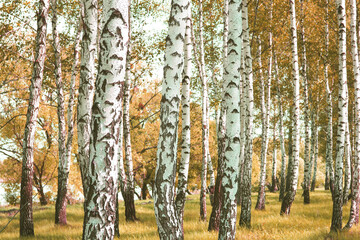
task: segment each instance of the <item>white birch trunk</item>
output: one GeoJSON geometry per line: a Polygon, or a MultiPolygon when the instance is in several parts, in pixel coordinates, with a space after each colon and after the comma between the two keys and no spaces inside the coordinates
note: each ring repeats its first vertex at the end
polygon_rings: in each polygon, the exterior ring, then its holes
{"type": "Polygon", "coordinates": [[[244,164],[244,160],[245,138],[245,133],[246,111],[246,104],[245,95],[246,97],[245,88],[245,77],[244,73],[245,69],[244,56],[244,45],[243,43],[242,50],[242,54],[240,72],[240,87],[239,85],[240,91],[240,155],[239,164],[238,183],[237,204],[239,207],[241,204],[241,196],[242,194],[241,189],[243,174],[244,164]]]}
{"type": "Polygon", "coordinates": [[[240,36],[242,30],[241,7],[241,0],[235,0],[230,2],[229,3],[229,27],[228,44],[228,51],[224,66],[224,79],[225,85],[224,94],[226,114],[225,153],[224,151],[223,168],[222,188],[223,198],[223,204],[221,210],[219,235],[219,239],[235,239],[237,207],[236,202],[236,196],[238,184],[237,180],[240,152],[240,126],[238,122],[240,118],[240,108],[239,104],[240,100],[239,88],[240,80],[240,74],[238,70],[240,66],[242,43],[240,36]]]}
{"type": "Polygon", "coordinates": [[[119,176],[118,174],[119,186],[120,190],[123,196],[125,195],[127,184],[127,180],[126,176],[124,163],[123,148],[123,130],[124,132],[123,123],[123,110],[121,113],[119,125],[119,141],[118,160],[118,170],[119,176]]]}
{"type": "MultiPolygon", "coordinates": [[[[273,154],[272,171],[272,183],[271,190],[272,192],[276,192],[278,190],[277,183],[278,182],[277,177],[277,156],[276,139],[276,121],[274,118],[273,134],[273,154]]],[[[274,116],[275,118],[275,110],[274,112],[274,116]]]]}
{"type": "MultiPolygon", "coordinates": [[[[265,209],[265,198],[266,176],[267,155],[268,145],[268,140],[269,120],[270,96],[271,76],[272,54],[270,50],[269,65],[269,75],[265,91],[265,84],[264,79],[262,74],[261,47],[261,42],[259,37],[258,42],[259,46],[258,47],[259,70],[259,74],[261,85],[260,89],[261,97],[262,126],[262,138],[261,157],[260,174],[259,185],[259,189],[257,201],[255,209],[260,210],[265,209]]],[[[272,36],[270,33],[270,44],[272,41],[272,36]]]]}
{"type": "Polygon", "coordinates": [[[345,0],[337,0],[336,2],[338,22],[339,46],[338,44],[339,66],[339,96],[338,105],[339,111],[337,134],[336,156],[335,165],[335,178],[333,200],[333,210],[331,227],[331,231],[340,231],[342,228],[342,214],[343,192],[343,164],[346,133],[346,127],[348,119],[348,110],[347,87],[346,59],[346,21],[345,0]]]}
{"type": "Polygon", "coordinates": [[[246,128],[244,145],[244,155],[242,179],[241,190],[241,211],[239,223],[241,227],[242,226],[251,227],[251,186],[252,164],[253,142],[252,130],[253,124],[253,106],[254,102],[253,97],[253,78],[252,59],[250,46],[248,14],[248,1],[244,0],[242,3],[242,16],[243,38],[244,49],[245,75],[244,85],[245,95],[246,115],[245,124],[246,128]]]}
{"type": "Polygon", "coordinates": [[[190,158],[191,142],[191,135],[190,128],[191,130],[190,107],[190,84],[192,65],[191,66],[192,56],[191,27],[191,7],[187,7],[187,21],[185,33],[184,58],[184,68],[182,74],[181,98],[182,110],[182,131],[181,154],[181,159],[179,164],[178,181],[177,191],[175,200],[176,214],[179,219],[182,235],[184,235],[183,224],[184,209],[185,205],[186,197],[186,193],[188,182],[188,175],[190,158]]]}
{"type": "Polygon", "coordinates": [[[78,94],[77,119],[78,150],[78,157],[82,179],[84,196],[85,200],[87,197],[87,192],[88,186],[86,176],[87,176],[88,166],[90,137],[91,133],[90,126],[92,108],[94,93],[94,88],[96,73],[96,68],[95,61],[97,58],[97,42],[98,20],[98,9],[97,0],[82,0],[82,11],[83,35],[81,47],[81,56],[80,79],[78,94]]]}
{"type": "Polygon", "coordinates": [[[208,154],[207,165],[208,163],[207,170],[208,168],[209,178],[210,180],[208,189],[209,191],[209,195],[211,206],[213,206],[214,202],[215,180],[215,176],[212,162],[210,150],[210,142],[209,144],[210,138],[210,109],[209,95],[207,98],[206,114],[207,112],[207,138],[208,154]]]}
{"type": "Polygon", "coordinates": [[[349,229],[355,224],[359,224],[359,213],[360,191],[360,184],[359,180],[360,170],[360,110],[360,70],[358,50],[358,42],[356,29],[357,17],[357,8],[355,0],[350,0],[351,16],[350,28],[351,32],[351,47],[353,67],[354,76],[355,102],[355,110],[354,117],[355,129],[354,154],[353,176],[351,194],[351,201],[350,216],[347,224],[345,228],[349,229]]]}
{"type": "Polygon", "coordinates": [[[118,190],[116,196],[116,203],[115,224],[115,236],[120,237],[119,222],[119,201],[118,196],[121,191],[122,196],[125,196],[126,186],[126,177],[124,165],[123,152],[123,112],[122,110],[120,114],[119,129],[119,140],[118,161],[118,190]]]}
{"type": "MultiPolygon", "coordinates": [[[[314,161],[315,151],[315,140],[316,138],[315,134],[316,130],[315,120],[315,116],[314,109],[312,109],[311,114],[311,142],[310,151],[309,162],[306,166],[306,179],[308,183],[307,187],[310,192],[311,179],[311,175],[314,161]]],[[[310,203],[310,196],[308,200],[308,203],[310,203]]],[[[305,194],[305,189],[304,192],[305,194]]],[[[305,204],[305,199],[304,202],[305,204]]],[[[309,192],[308,194],[310,194],[309,192]]]]}
{"type": "Polygon", "coordinates": [[[22,173],[21,178],[21,185],[20,214],[20,236],[34,236],[34,231],[32,201],[33,173],[34,152],[33,151],[35,139],[36,124],[38,115],[40,99],[40,95],[43,78],[44,64],[46,53],[46,42],[47,20],[49,8],[49,0],[39,0],[39,9],[37,21],[37,29],[35,53],[35,58],[29,92],[30,92],[25,128],[23,143],[22,173]]]}
{"type": "Polygon", "coordinates": [[[313,170],[313,174],[311,184],[311,191],[314,191],[316,186],[316,179],[317,171],[318,153],[318,127],[317,123],[318,121],[318,117],[317,108],[316,111],[314,122],[314,153],[313,170]]]}
{"type": "Polygon", "coordinates": [[[267,127],[266,123],[267,118],[266,115],[265,92],[265,84],[262,70],[261,51],[262,53],[261,46],[261,41],[258,37],[258,49],[257,53],[258,57],[258,65],[259,69],[258,71],[260,82],[260,90],[261,112],[261,123],[262,127],[261,140],[261,145],[260,166],[259,189],[258,194],[257,201],[255,209],[261,210],[265,208],[265,191],[266,171],[267,149],[268,144],[267,133],[267,127]]]}
{"type": "Polygon", "coordinates": [[[292,58],[293,69],[292,73],[293,75],[294,97],[293,120],[293,131],[292,154],[293,154],[291,164],[288,172],[289,176],[289,188],[283,200],[280,214],[289,215],[291,206],[295,198],[297,188],[299,169],[299,148],[300,144],[299,127],[299,117],[300,112],[299,105],[300,95],[299,90],[300,86],[299,81],[298,51],[297,46],[297,34],[296,23],[295,2],[294,0],[290,0],[290,24],[291,36],[292,58]]]}
{"type": "MultiPolygon", "coordinates": [[[[214,193],[214,203],[212,209],[211,215],[209,221],[208,231],[213,231],[211,230],[219,231],[220,225],[220,220],[221,208],[223,200],[222,199],[223,195],[221,192],[222,187],[223,167],[223,162],[225,147],[226,118],[225,103],[225,87],[224,74],[223,72],[222,89],[222,97],[220,107],[219,119],[217,127],[218,153],[217,178],[216,179],[214,193]]],[[[228,45],[227,47],[228,39],[228,13],[229,9],[228,6],[229,2],[228,0],[224,0],[223,19],[224,23],[223,38],[223,65],[224,67],[227,60],[228,45]]]]}
{"type": "Polygon", "coordinates": [[[173,0],[171,7],[168,35],[166,39],[165,61],[164,72],[164,77],[162,85],[162,97],[160,109],[160,129],[157,154],[157,164],[155,176],[155,181],[153,194],[155,213],[160,239],[181,239],[183,238],[179,219],[176,214],[174,203],[175,188],[176,168],[177,143],[178,139],[177,132],[179,115],[180,91],[180,87],[181,75],[183,67],[183,53],[185,36],[186,22],[188,15],[188,9],[191,3],[187,0],[173,0]]]}
{"type": "MultiPolygon", "coordinates": [[[[268,140],[269,124],[270,115],[271,97],[271,89],[272,67],[272,34],[270,29],[269,35],[269,52],[268,76],[266,84],[266,88],[262,74],[261,53],[261,43],[259,37],[259,51],[258,55],[259,59],[259,72],[261,84],[261,97],[262,119],[262,137],[261,160],[260,172],[259,189],[257,203],[255,209],[260,210],[265,210],[265,198],[266,176],[267,154],[268,146],[269,138],[268,140]]],[[[271,30],[272,24],[272,7],[273,3],[271,0],[270,4],[269,15],[270,28],[271,30]]]]}
{"type": "Polygon", "coordinates": [[[200,55],[199,68],[199,73],[202,83],[202,145],[203,151],[202,149],[202,154],[203,162],[202,160],[201,180],[200,203],[200,218],[202,221],[206,221],[206,188],[207,190],[206,183],[207,169],[208,165],[209,151],[208,127],[207,113],[208,91],[207,86],[208,88],[207,79],[205,73],[204,49],[203,34],[202,32],[203,28],[203,15],[202,17],[203,11],[202,0],[199,0],[199,41],[200,39],[199,48],[200,55]]]}
{"type": "Polygon", "coordinates": [[[279,107],[278,105],[279,111],[279,138],[280,142],[281,158],[281,163],[280,184],[280,188],[279,201],[282,201],[285,193],[286,181],[286,154],[284,141],[283,124],[283,115],[282,102],[281,95],[279,78],[279,74],[276,55],[274,57],[275,73],[275,77],[277,85],[276,86],[277,96],[279,107]]]}
{"type": "Polygon", "coordinates": [[[329,65],[328,61],[329,47],[329,15],[328,11],[329,4],[329,0],[326,0],[326,10],[325,33],[325,53],[324,74],[326,91],[327,105],[327,121],[328,121],[326,133],[326,162],[328,170],[329,180],[329,187],[333,195],[334,188],[334,179],[333,158],[332,154],[333,150],[333,136],[332,119],[333,115],[332,113],[333,109],[332,100],[332,95],[329,84],[328,75],[328,71],[329,65]]]}
{"type": "Polygon", "coordinates": [[[301,15],[300,19],[301,33],[300,33],[302,44],[302,67],[301,72],[303,81],[304,91],[304,121],[305,137],[304,160],[304,180],[303,185],[304,193],[303,191],[304,201],[305,205],[310,203],[310,179],[311,173],[308,172],[311,171],[310,163],[309,148],[310,143],[309,124],[310,121],[309,116],[309,94],[308,90],[309,88],[308,84],[307,71],[306,43],[305,30],[304,21],[305,17],[304,8],[304,0],[301,0],[301,15]]]}
{"type": "Polygon", "coordinates": [[[350,193],[351,181],[351,146],[350,139],[349,122],[347,122],[346,131],[345,145],[344,156],[344,181],[343,200],[343,205],[344,205],[348,202],[350,193]]]}
{"type": "Polygon", "coordinates": [[[78,74],[78,66],[80,62],[80,54],[81,46],[80,46],[83,33],[83,27],[80,18],[79,22],[80,21],[75,42],[74,49],[74,61],[72,66],[72,70],[70,82],[70,90],[68,103],[67,114],[67,128],[66,151],[65,161],[64,165],[65,165],[67,169],[66,171],[69,172],[70,170],[71,159],[72,153],[72,149],[74,130],[74,109],[75,105],[76,87],[76,78],[78,74]]]}
{"type": "Polygon", "coordinates": [[[58,154],[59,158],[58,173],[58,189],[55,208],[55,224],[67,225],[66,214],[66,207],[67,203],[66,199],[69,169],[67,165],[66,150],[66,132],[65,109],[65,105],[63,89],[63,84],[61,64],[61,49],[59,35],[57,29],[57,0],[51,0],[52,16],[52,31],[53,41],[52,43],[55,55],[55,66],[54,71],[55,79],[57,90],[57,104],[58,126],[58,154]]]}
{"type": "MultiPolygon", "coordinates": [[[[130,123],[130,103],[131,73],[130,69],[131,51],[131,46],[129,43],[129,46],[126,58],[127,58],[125,79],[124,84],[124,89],[123,122],[124,145],[125,149],[126,179],[126,184],[127,184],[124,198],[125,206],[125,213],[126,221],[133,221],[137,220],[136,215],[134,200],[134,190],[135,192],[134,183],[133,165],[132,152],[131,142],[130,123]]],[[[130,23],[130,17],[129,20],[130,23]]]]}
{"type": "Polygon", "coordinates": [[[87,175],[88,183],[88,188],[85,209],[83,239],[113,239],[115,231],[114,225],[116,216],[116,199],[118,180],[118,160],[120,123],[121,115],[123,90],[126,68],[126,59],[129,41],[129,16],[128,18],[129,1],[125,0],[109,0],[103,2],[102,21],[102,29],[100,41],[99,65],[91,120],[90,155],[87,175]]]}

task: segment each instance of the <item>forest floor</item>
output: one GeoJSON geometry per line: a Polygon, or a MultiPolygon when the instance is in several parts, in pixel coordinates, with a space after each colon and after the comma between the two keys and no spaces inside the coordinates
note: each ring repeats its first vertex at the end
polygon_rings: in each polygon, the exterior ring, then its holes
{"type": "MultiPolygon", "coordinates": [[[[279,215],[281,202],[278,201],[278,193],[266,193],[266,210],[262,211],[254,211],[257,193],[252,194],[253,207],[252,214],[252,229],[246,229],[237,226],[236,239],[274,239],[278,240],[282,239],[286,240],[305,239],[360,239],[360,226],[353,227],[350,231],[338,234],[328,235],[330,227],[332,212],[332,204],[330,192],[319,190],[311,193],[311,205],[303,205],[302,190],[299,190],[296,196],[296,199],[291,209],[291,215],[287,217],[282,217],[279,215]]],[[[47,208],[42,207],[34,211],[35,238],[25,238],[28,239],[81,239],[83,219],[83,209],[81,204],[77,204],[68,206],[68,226],[55,226],[53,222],[54,220],[54,206],[50,204],[47,208]]],[[[137,216],[140,220],[133,223],[127,223],[124,219],[124,209],[123,204],[120,204],[120,229],[121,239],[142,239],[147,240],[154,239],[158,239],[157,228],[153,208],[153,200],[136,201],[137,216]]],[[[186,204],[184,223],[185,239],[194,239],[198,240],[209,239],[217,239],[217,232],[207,232],[208,222],[199,222],[199,195],[190,195],[186,204]]],[[[4,232],[0,233],[0,239],[19,239],[19,214],[15,219],[11,222],[4,232]]],[[[0,229],[5,225],[10,218],[9,213],[0,213],[0,229]]],[[[348,219],[350,202],[344,207],[343,222],[345,225],[348,219]]],[[[211,207],[208,201],[208,220],[211,212],[211,207]]],[[[240,208],[238,208],[238,217],[240,213],[240,208]]]]}

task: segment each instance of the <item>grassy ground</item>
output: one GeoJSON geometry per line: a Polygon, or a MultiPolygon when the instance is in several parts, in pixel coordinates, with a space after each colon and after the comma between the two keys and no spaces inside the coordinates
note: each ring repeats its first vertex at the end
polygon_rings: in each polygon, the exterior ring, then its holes
{"type": "MultiPolygon", "coordinates": [[[[266,211],[258,211],[252,210],[252,229],[243,229],[237,226],[236,239],[274,239],[278,240],[282,239],[286,240],[305,239],[360,239],[360,226],[356,226],[348,232],[335,235],[328,235],[331,221],[332,205],[330,193],[319,190],[311,194],[311,205],[303,205],[301,194],[299,190],[289,217],[282,217],[279,215],[280,207],[280,202],[278,202],[278,194],[267,193],[266,200],[266,211]]],[[[36,239],[81,239],[82,229],[83,212],[82,205],[79,204],[68,207],[68,226],[55,226],[53,222],[54,216],[54,205],[34,211],[34,218],[36,239]]],[[[124,207],[121,207],[120,212],[121,219],[120,226],[121,239],[158,239],[157,230],[153,209],[153,202],[149,200],[145,201],[136,201],[136,207],[137,215],[141,220],[134,223],[126,223],[124,220],[124,207]]],[[[194,239],[198,240],[207,239],[217,239],[217,232],[208,233],[207,229],[208,223],[199,222],[199,207],[198,196],[193,195],[188,197],[189,199],[186,204],[184,224],[185,234],[185,239],[194,239]]],[[[19,239],[19,216],[17,216],[4,232],[0,234],[0,239],[19,239]]],[[[5,225],[10,217],[6,214],[0,214],[0,228],[5,225]]],[[[349,208],[350,202],[344,208],[344,225],[349,217],[349,208]]],[[[257,194],[253,193],[253,207],[255,204],[257,194]]],[[[208,220],[210,215],[211,207],[208,203],[208,220]]],[[[238,217],[240,212],[240,207],[238,210],[238,217]]]]}

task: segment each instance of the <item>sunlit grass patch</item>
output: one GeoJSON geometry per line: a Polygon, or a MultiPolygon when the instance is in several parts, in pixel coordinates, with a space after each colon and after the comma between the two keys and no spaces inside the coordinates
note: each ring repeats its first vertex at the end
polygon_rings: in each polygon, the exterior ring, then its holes
{"type": "MultiPolygon", "coordinates": [[[[303,204],[302,192],[300,189],[292,206],[290,216],[280,216],[280,212],[281,202],[278,201],[278,193],[266,193],[266,208],[262,211],[256,211],[254,208],[256,201],[257,193],[252,193],[252,228],[249,229],[237,227],[236,239],[274,239],[278,240],[313,239],[360,239],[360,226],[355,226],[348,232],[329,235],[329,231],[331,222],[332,208],[331,196],[329,192],[321,190],[316,190],[316,192],[311,192],[311,204],[307,205],[303,204]]],[[[34,215],[35,231],[36,237],[26,239],[81,239],[83,219],[83,208],[81,204],[77,204],[68,206],[68,226],[56,226],[54,223],[54,206],[43,207],[35,207],[34,215]]],[[[125,220],[123,203],[120,203],[120,239],[132,239],[147,240],[158,239],[157,227],[154,213],[152,200],[145,200],[141,201],[136,201],[136,210],[139,221],[133,222],[126,222],[125,220]]],[[[190,195],[186,203],[184,221],[185,239],[195,240],[210,239],[217,239],[217,232],[207,232],[208,222],[201,222],[199,216],[200,207],[198,195],[190,195]]],[[[19,216],[17,215],[4,232],[0,234],[0,239],[19,239],[19,216]]],[[[344,225],[348,219],[349,213],[350,202],[344,207],[343,218],[344,225]]],[[[6,214],[0,214],[0,226],[3,226],[11,218],[6,214]]],[[[211,213],[211,207],[208,200],[207,216],[208,221],[211,213]]],[[[238,207],[238,222],[241,209],[238,207]]]]}

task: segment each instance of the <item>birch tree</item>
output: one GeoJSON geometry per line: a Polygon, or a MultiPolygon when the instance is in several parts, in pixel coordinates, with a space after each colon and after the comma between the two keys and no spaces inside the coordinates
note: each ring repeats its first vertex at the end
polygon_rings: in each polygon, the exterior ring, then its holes
{"type": "Polygon", "coordinates": [[[314,122],[315,127],[314,128],[314,159],[313,166],[314,164],[313,170],[313,174],[311,184],[311,191],[313,191],[315,190],[316,182],[317,171],[318,153],[318,127],[317,123],[318,121],[318,117],[317,108],[316,110],[314,122]]]}
{"type": "Polygon", "coordinates": [[[346,57],[346,23],[345,0],[337,0],[336,3],[338,23],[338,33],[339,43],[338,47],[339,63],[339,82],[338,113],[339,111],[337,134],[336,154],[335,167],[335,180],[334,184],[333,205],[332,221],[331,226],[331,231],[340,231],[342,228],[342,216],[343,194],[343,166],[344,152],[346,133],[346,127],[348,120],[348,110],[347,87],[346,57]]]}
{"type": "MultiPolygon", "coordinates": [[[[199,0],[199,50],[200,54],[198,63],[199,75],[202,82],[202,155],[203,160],[202,162],[201,179],[200,202],[200,218],[202,221],[206,221],[206,189],[207,189],[206,185],[206,181],[208,162],[209,153],[208,124],[207,117],[208,117],[207,113],[208,107],[207,109],[208,95],[208,85],[207,80],[205,74],[204,46],[203,37],[203,7],[202,0],[199,0]]],[[[196,48],[194,45],[194,49],[196,48]]]]}
{"type": "Polygon", "coordinates": [[[181,157],[178,175],[178,183],[176,196],[175,203],[176,210],[176,214],[179,219],[182,236],[184,235],[183,224],[184,209],[185,205],[186,197],[186,193],[188,181],[189,163],[190,162],[191,138],[190,127],[191,129],[190,120],[190,90],[191,68],[192,55],[191,26],[191,5],[185,9],[187,12],[187,20],[185,34],[184,57],[184,68],[182,74],[181,96],[182,112],[182,129],[181,152],[181,157]]]}
{"type": "Polygon", "coordinates": [[[344,180],[343,199],[343,205],[344,205],[348,202],[350,193],[351,183],[351,146],[350,139],[349,122],[347,122],[346,130],[344,156],[344,180]]]}
{"type": "Polygon", "coordinates": [[[241,0],[229,1],[229,25],[228,44],[228,50],[224,65],[224,82],[225,86],[224,93],[224,103],[226,111],[225,151],[222,164],[224,169],[222,183],[223,202],[220,215],[219,239],[235,239],[237,207],[236,198],[238,183],[237,179],[240,153],[240,126],[238,122],[240,118],[240,108],[239,104],[240,100],[239,86],[240,82],[240,74],[238,70],[240,66],[242,43],[240,36],[242,31],[241,4],[241,0]]]}
{"type": "MultiPolygon", "coordinates": [[[[134,190],[135,192],[134,183],[133,165],[132,154],[131,140],[130,127],[130,90],[131,86],[130,65],[131,55],[130,48],[130,44],[127,55],[126,71],[124,85],[124,92],[123,99],[124,97],[123,114],[123,131],[125,152],[126,176],[126,188],[124,197],[125,207],[125,213],[126,221],[133,221],[137,220],[136,215],[134,199],[134,190]]],[[[130,24],[130,17],[128,21],[130,24]]]]}
{"type": "MultiPolygon", "coordinates": [[[[315,115],[315,111],[313,108],[311,111],[311,137],[310,156],[309,163],[307,166],[307,174],[306,176],[308,184],[308,190],[310,191],[311,179],[311,175],[314,161],[315,155],[315,146],[316,140],[315,142],[316,136],[316,130],[315,115]]],[[[310,192],[309,194],[309,199],[308,203],[310,203],[310,192]]],[[[312,101],[311,98],[310,101],[312,101]]]]}
{"type": "Polygon", "coordinates": [[[162,97],[160,109],[160,129],[157,154],[157,163],[155,175],[155,180],[153,196],[154,200],[155,215],[160,239],[181,239],[183,238],[179,219],[176,214],[174,203],[176,168],[177,143],[178,139],[177,133],[179,112],[180,94],[180,87],[181,75],[183,67],[183,54],[186,24],[190,2],[187,0],[173,0],[171,6],[168,34],[166,41],[164,76],[162,84],[162,97]]]}
{"type": "MultiPolygon", "coordinates": [[[[208,189],[211,206],[213,206],[214,202],[215,181],[215,175],[213,166],[210,152],[210,148],[209,148],[207,162],[208,166],[207,166],[209,177],[209,184],[208,189]]],[[[209,99],[208,97],[207,104],[207,139],[210,140],[210,134],[209,136],[210,130],[210,125],[209,106],[209,99]]],[[[209,144],[207,145],[209,146],[209,144]]]]}
{"type": "Polygon", "coordinates": [[[279,83],[279,74],[276,55],[274,54],[275,75],[275,78],[277,82],[276,89],[278,102],[279,116],[279,138],[280,142],[281,158],[281,165],[280,182],[280,186],[279,201],[282,201],[284,196],[286,186],[286,156],[284,140],[283,125],[283,113],[282,104],[281,93],[279,83]]]}
{"type": "MultiPolygon", "coordinates": [[[[242,193],[241,191],[242,189],[244,164],[245,148],[245,133],[246,111],[246,89],[245,74],[244,45],[243,43],[242,50],[242,54],[240,71],[241,77],[240,84],[239,89],[240,87],[240,116],[241,114],[240,123],[240,131],[241,129],[240,138],[240,154],[239,167],[238,186],[237,201],[237,205],[240,206],[242,201],[241,198],[242,193]]],[[[242,36],[241,37],[243,42],[243,36],[242,36]]],[[[244,32],[243,30],[242,35],[243,35],[244,32]]]]}
{"type": "Polygon", "coordinates": [[[218,127],[219,128],[218,133],[218,161],[217,176],[215,184],[214,195],[214,201],[210,217],[208,229],[210,231],[219,231],[220,225],[220,217],[223,199],[223,195],[221,191],[222,189],[222,180],[224,172],[223,165],[224,154],[225,148],[225,142],[226,120],[226,116],[223,104],[225,102],[223,97],[222,106],[220,119],[218,127]]]}
{"type": "MultiPolygon", "coordinates": [[[[293,144],[292,146],[293,138],[294,127],[293,114],[293,106],[291,106],[289,110],[290,120],[290,122],[288,132],[288,156],[287,173],[289,173],[291,171],[293,162],[293,144]]],[[[289,191],[290,187],[291,179],[291,174],[286,174],[286,178],[285,189],[283,200],[284,200],[285,194],[289,191]]]]}
{"type": "MultiPolygon", "coordinates": [[[[252,164],[253,142],[252,130],[253,124],[253,106],[254,102],[253,97],[253,76],[252,61],[250,45],[249,36],[248,7],[248,1],[244,0],[242,3],[242,16],[243,38],[244,49],[245,57],[244,55],[245,71],[245,83],[244,87],[245,93],[246,116],[245,123],[246,128],[244,144],[244,156],[242,180],[241,188],[241,212],[240,216],[239,225],[249,227],[251,226],[251,184],[252,164]]],[[[229,6],[230,9],[230,3],[229,6]]]]}
{"type": "MultiPolygon", "coordinates": [[[[123,152],[123,112],[122,110],[120,114],[119,129],[119,140],[118,161],[118,191],[116,195],[116,203],[115,224],[114,228],[115,234],[115,236],[120,237],[119,222],[119,200],[118,198],[120,191],[123,197],[125,195],[126,187],[126,177],[124,165],[123,152]]],[[[128,63],[127,61],[127,65],[128,67],[128,63]]]]}
{"type": "Polygon", "coordinates": [[[99,66],[94,99],[94,103],[92,109],[89,165],[87,174],[88,184],[88,191],[86,197],[83,234],[83,239],[114,239],[114,226],[116,211],[116,202],[118,171],[119,134],[122,103],[123,89],[126,67],[126,58],[128,49],[129,35],[129,16],[128,18],[129,1],[125,0],[109,0],[103,2],[102,21],[102,30],[100,38],[100,43],[99,66]]]}
{"type": "Polygon", "coordinates": [[[309,153],[310,138],[309,129],[309,121],[310,123],[309,114],[309,94],[308,90],[309,88],[308,84],[307,71],[306,43],[305,30],[304,21],[305,17],[304,8],[304,0],[301,0],[301,10],[300,25],[301,29],[300,36],[302,43],[302,63],[301,72],[303,81],[304,91],[304,123],[305,137],[304,160],[304,181],[303,186],[304,190],[303,194],[304,198],[304,203],[309,205],[310,201],[310,187],[311,165],[309,153]]]}
{"type": "MultiPolygon", "coordinates": [[[[276,121],[274,118],[273,133],[273,153],[272,170],[272,181],[271,190],[272,192],[276,192],[278,190],[277,183],[278,182],[277,177],[277,159],[276,138],[276,121]]],[[[275,114],[274,115],[275,117],[275,114]]]]}
{"type": "MultiPolygon", "coordinates": [[[[212,162],[210,150],[209,146],[210,136],[210,103],[208,94],[207,93],[206,106],[206,129],[207,137],[206,135],[208,149],[207,154],[207,168],[209,176],[210,182],[209,180],[209,185],[208,189],[210,201],[210,202],[213,207],[214,201],[215,181],[215,177],[214,170],[212,162]]],[[[205,62],[204,65],[205,67],[205,62]]]]}
{"type": "Polygon", "coordinates": [[[74,112],[75,105],[76,87],[75,89],[76,83],[76,79],[79,71],[78,68],[80,61],[81,40],[83,35],[83,27],[81,19],[81,15],[80,17],[80,21],[75,42],[73,56],[74,54],[74,61],[73,63],[71,72],[72,72],[70,80],[70,90],[68,103],[67,114],[67,128],[66,151],[66,158],[65,156],[66,161],[65,165],[67,166],[71,163],[72,149],[73,140],[74,132],[74,117],[75,119],[74,112]]]}
{"type": "Polygon", "coordinates": [[[34,160],[34,147],[36,124],[39,110],[40,94],[43,79],[44,65],[46,54],[46,43],[47,21],[49,6],[49,0],[39,0],[37,19],[37,33],[35,43],[35,60],[33,66],[31,82],[29,90],[30,95],[28,105],[23,143],[22,171],[21,180],[21,188],[20,192],[21,196],[20,205],[20,236],[34,236],[34,231],[32,201],[33,173],[34,174],[33,166],[34,160]]]}
{"type": "MultiPolygon", "coordinates": [[[[133,167],[132,148],[131,144],[130,121],[130,104],[131,96],[130,92],[131,86],[131,43],[129,43],[127,51],[126,60],[126,68],[124,85],[123,94],[124,101],[123,106],[123,126],[122,124],[123,130],[124,143],[125,151],[126,177],[123,184],[126,184],[123,194],[125,205],[125,215],[126,221],[133,221],[137,220],[134,199],[135,188],[134,183],[134,172],[133,167]]],[[[131,28],[130,15],[131,13],[129,4],[128,9],[129,37],[127,38],[131,39],[131,28]]]]}
{"type": "MultiPolygon", "coordinates": [[[[269,121],[270,120],[271,92],[272,65],[272,33],[270,29],[269,36],[269,51],[268,62],[269,60],[268,67],[268,76],[266,84],[266,89],[263,78],[260,71],[261,89],[261,94],[262,122],[262,138],[261,159],[259,189],[257,201],[255,209],[260,210],[265,209],[265,197],[266,175],[266,171],[268,143],[269,121]]],[[[273,3],[271,0],[270,4],[269,15],[270,28],[271,30],[272,18],[272,13],[273,3]]],[[[261,72],[261,43],[259,43],[259,66],[261,72]]]]}
{"type": "Polygon", "coordinates": [[[80,80],[79,85],[78,95],[77,118],[78,152],[78,157],[80,168],[83,186],[84,199],[86,199],[88,187],[86,178],[87,174],[89,154],[90,135],[91,135],[90,125],[94,92],[94,88],[96,73],[96,67],[95,62],[97,58],[97,47],[98,13],[98,5],[97,0],[82,0],[82,10],[83,36],[81,46],[80,80]]]}
{"type": "MultiPolygon", "coordinates": [[[[218,160],[217,175],[215,184],[214,195],[214,202],[211,213],[209,223],[208,230],[210,231],[214,230],[215,231],[219,231],[220,223],[220,216],[222,203],[223,201],[221,191],[222,187],[223,167],[222,162],[223,162],[225,146],[226,116],[225,107],[225,95],[224,91],[225,89],[224,74],[223,72],[222,102],[221,100],[219,119],[217,127],[218,152],[218,160]]],[[[229,15],[228,17],[229,9],[229,0],[224,0],[223,19],[224,24],[223,35],[223,66],[225,66],[225,62],[227,57],[228,47],[227,45],[228,41],[228,33],[229,15]]]]}
{"type": "Polygon", "coordinates": [[[355,112],[354,116],[355,128],[354,154],[353,175],[351,193],[351,201],[350,214],[349,219],[345,227],[346,229],[350,229],[354,224],[359,224],[359,217],[360,187],[359,177],[360,173],[360,117],[360,70],[358,50],[357,25],[357,6],[355,0],[350,0],[351,18],[350,24],[351,44],[351,48],[352,58],[354,77],[355,101],[355,112]]]}
{"type": "MultiPolygon", "coordinates": [[[[314,161],[315,153],[316,126],[315,121],[315,111],[316,110],[312,109],[310,114],[311,122],[310,120],[311,126],[311,137],[310,152],[308,161],[304,167],[304,177],[304,194],[303,192],[304,198],[304,203],[309,205],[310,201],[310,195],[311,179],[311,175],[314,161]]],[[[309,100],[311,101],[310,97],[309,100]]]]}
{"type": "Polygon", "coordinates": [[[292,70],[292,74],[294,90],[294,95],[293,122],[293,132],[292,151],[292,155],[293,153],[291,164],[288,169],[289,181],[289,188],[286,193],[282,202],[280,214],[283,215],[289,215],[291,206],[295,198],[297,188],[299,167],[299,142],[300,144],[299,129],[299,79],[298,53],[297,46],[297,36],[296,23],[295,2],[294,0],[290,0],[290,23],[291,37],[292,59],[293,68],[292,70]]]}
{"type": "Polygon", "coordinates": [[[332,100],[332,95],[329,84],[328,75],[328,71],[329,65],[328,61],[329,57],[328,58],[329,52],[329,8],[328,10],[329,4],[329,0],[326,0],[325,33],[325,52],[324,71],[324,75],[326,91],[327,106],[326,111],[327,109],[327,118],[328,124],[327,122],[326,139],[326,166],[328,174],[329,184],[332,195],[334,190],[334,181],[333,158],[332,154],[333,150],[333,134],[332,117],[333,117],[332,113],[333,109],[332,100]]]}
{"type": "Polygon", "coordinates": [[[261,52],[262,54],[261,45],[261,41],[258,37],[258,57],[259,73],[260,83],[261,105],[261,113],[262,131],[261,140],[262,138],[261,149],[261,160],[260,171],[259,188],[256,206],[255,209],[260,210],[265,209],[265,201],[266,169],[267,154],[268,144],[268,127],[269,123],[268,108],[268,101],[265,102],[266,95],[265,90],[265,83],[264,78],[262,73],[262,69],[261,52]]]}
{"type": "Polygon", "coordinates": [[[52,24],[53,46],[55,54],[55,77],[57,89],[57,98],[58,130],[58,149],[59,155],[58,178],[58,190],[55,208],[55,224],[60,224],[64,225],[67,224],[66,212],[67,198],[66,200],[68,184],[68,179],[70,168],[71,154],[73,134],[73,110],[75,90],[75,81],[77,73],[76,67],[77,68],[79,57],[79,51],[78,49],[80,44],[81,30],[81,23],[77,32],[77,33],[74,51],[74,62],[72,68],[72,72],[70,86],[70,95],[69,97],[67,123],[68,130],[66,132],[65,107],[64,108],[65,103],[63,91],[63,82],[61,66],[61,49],[59,35],[57,29],[57,0],[51,0],[52,14],[52,24]]]}

